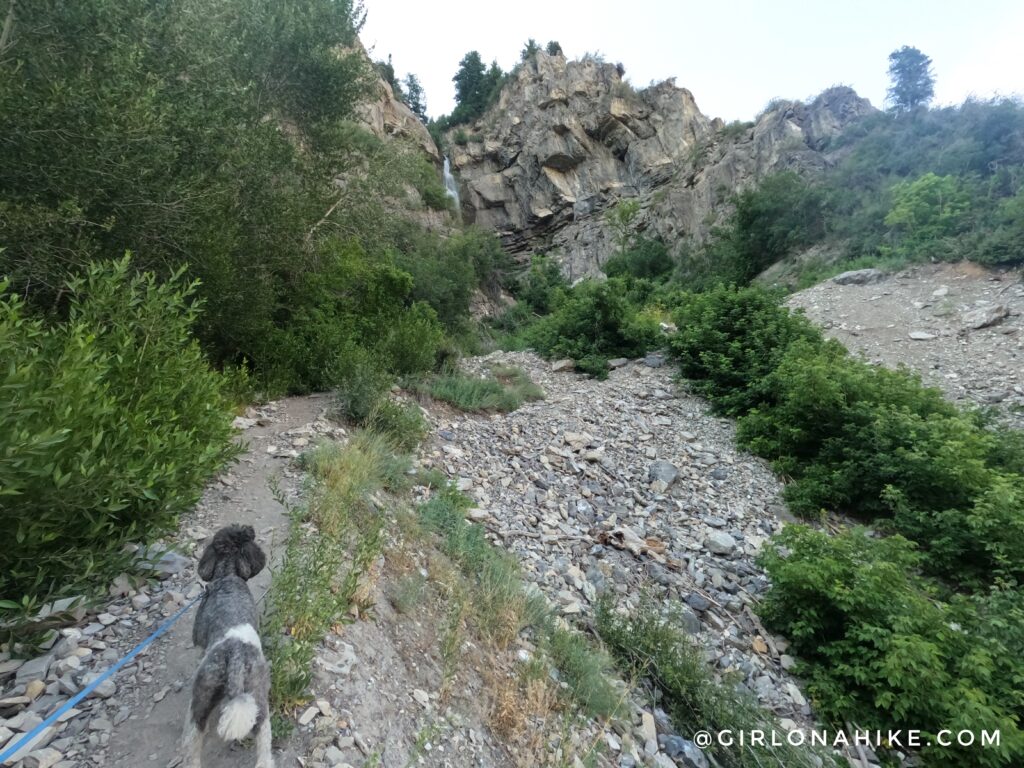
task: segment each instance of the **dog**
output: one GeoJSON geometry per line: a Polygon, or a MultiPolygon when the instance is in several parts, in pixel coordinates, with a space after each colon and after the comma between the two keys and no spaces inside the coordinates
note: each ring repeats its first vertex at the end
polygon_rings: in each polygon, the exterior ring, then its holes
{"type": "Polygon", "coordinates": [[[193,643],[205,651],[195,675],[182,741],[180,763],[185,768],[201,768],[201,755],[204,738],[211,715],[220,707],[215,729],[223,740],[239,740],[256,730],[257,768],[273,768],[269,711],[270,667],[264,656],[257,628],[258,618],[256,604],[246,582],[262,570],[266,564],[266,555],[255,542],[253,526],[230,525],[218,531],[203,553],[198,566],[199,577],[208,583],[197,613],[193,629],[193,643]]]}

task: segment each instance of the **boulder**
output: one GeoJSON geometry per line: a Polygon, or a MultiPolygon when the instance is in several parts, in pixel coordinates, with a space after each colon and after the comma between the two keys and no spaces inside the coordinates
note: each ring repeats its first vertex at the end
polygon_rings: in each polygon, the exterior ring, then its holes
{"type": "Polygon", "coordinates": [[[844,272],[832,278],[832,282],[839,285],[866,285],[880,282],[885,279],[886,274],[878,269],[869,268],[844,272]]]}

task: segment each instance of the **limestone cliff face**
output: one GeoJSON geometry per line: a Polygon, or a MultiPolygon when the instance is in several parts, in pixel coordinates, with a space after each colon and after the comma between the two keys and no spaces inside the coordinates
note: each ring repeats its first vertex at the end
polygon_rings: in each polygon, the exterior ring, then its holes
{"type": "Polygon", "coordinates": [[[424,125],[416,115],[406,104],[395,97],[392,86],[377,74],[373,86],[373,97],[358,107],[358,121],[380,138],[396,137],[407,140],[417,146],[440,168],[442,160],[436,144],[424,125]]]}
{"type": "Polygon", "coordinates": [[[849,88],[831,88],[809,104],[782,101],[749,126],[726,126],[701,114],[691,93],[670,80],[637,92],[623,82],[618,66],[589,59],[570,61],[541,52],[520,67],[503,90],[498,104],[473,125],[448,132],[452,166],[460,182],[464,219],[498,232],[510,253],[552,252],[571,279],[597,273],[614,248],[604,213],[618,201],[634,197],[642,204],[636,226],[673,244],[687,238],[701,240],[727,208],[730,196],[768,173],[786,169],[813,171],[828,163],[827,144],[845,125],[874,109],[849,88]]]}

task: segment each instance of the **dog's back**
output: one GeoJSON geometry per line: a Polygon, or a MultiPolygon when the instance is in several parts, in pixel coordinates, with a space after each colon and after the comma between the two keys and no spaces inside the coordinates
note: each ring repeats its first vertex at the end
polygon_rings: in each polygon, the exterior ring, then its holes
{"type": "Polygon", "coordinates": [[[207,589],[199,608],[193,629],[193,642],[205,651],[196,673],[183,742],[186,768],[199,768],[202,741],[211,713],[220,706],[216,732],[225,740],[239,740],[257,728],[257,768],[272,768],[269,720],[269,666],[264,658],[257,628],[258,618],[256,603],[245,582],[265,566],[265,556],[256,544],[253,527],[234,525],[221,529],[203,554],[198,569],[200,577],[208,582],[207,589]]]}

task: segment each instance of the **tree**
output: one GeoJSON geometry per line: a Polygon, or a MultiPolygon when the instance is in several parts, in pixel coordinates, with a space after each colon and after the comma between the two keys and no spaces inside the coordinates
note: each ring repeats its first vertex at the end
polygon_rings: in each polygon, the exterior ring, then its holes
{"type": "Polygon", "coordinates": [[[547,54],[551,56],[559,56],[564,55],[562,48],[558,42],[553,40],[547,43],[546,50],[547,54]]]}
{"type": "Polygon", "coordinates": [[[494,100],[504,81],[504,74],[495,60],[487,69],[478,52],[473,50],[465,55],[453,80],[456,86],[456,98],[457,106],[450,116],[449,125],[455,125],[469,122],[479,117],[494,100]]]}
{"type": "Polygon", "coordinates": [[[405,95],[402,89],[401,84],[396,75],[392,61],[392,57],[390,53],[386,62],[382,61],[375,62],[375,66],[381,77],[391,88],[396,98],[405,102],[405,95]]]}
{"type": "Polygon", "coordinates": [[[540,51],[540,47],[534,38],[529,38],[521,52],[521,60],[525,62],[533,58],[534,55],[540,51]]]}
{"type": "Polygon", "coordinates": [[[408,73],[404,81],[405,87],[406,103],[423,123],[427,124],[426,105],[426,101],[423,89],[417,77],[413,73],[408,73]]]}
{"type": "Polygon", "coordinates": [[[895,112],[909,112],[930,102],[934,94],[934,78],[931,68],[931,59],[915,47],[904,46],[888,55],[889,63],[888,73],[892,82],[887,92],[888,100],[895,112]]]}

